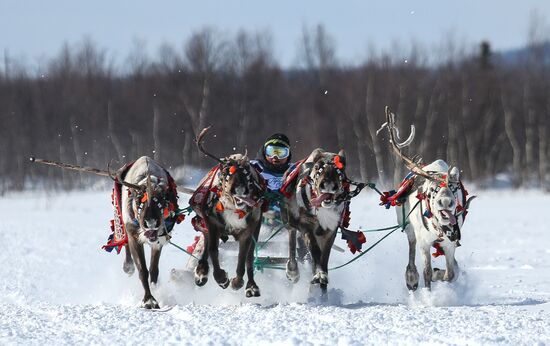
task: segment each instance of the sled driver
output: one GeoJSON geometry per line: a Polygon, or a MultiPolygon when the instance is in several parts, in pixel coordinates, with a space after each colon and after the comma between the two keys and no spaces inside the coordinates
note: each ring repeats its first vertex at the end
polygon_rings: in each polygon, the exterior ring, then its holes
{"type": "MultiPolygon", "coordinates": [[[[285,198],[280,191],[286,177],[285,173],[290,172],[296,168],[296,164],[290,162],[291,158],[291,152],[289,138],[284,134],[280,133],[276,133],[267,138],[265,142],[260,149],[255,160],[251,160],[251,164],[266,181],[268,193],[267,195],[270,202],[268,210],[263,213],[263,222],[268,225],[273,226],[281,223],[280,207],[280,203],[284,203],[285,198]]],[[[297,248],[298,258],[303,261],[308,251],[300,234],[297,238],[297,248]]]]}
{"type": "Polygon", "coordinates": [[[284,173],[294,165],[290,165],[291,155],[290,146],[288,137],[281,133],[277,133],[267,138],[267,139],[258,152],[256,159],[251,161],[252,165],[266,181],[268,191],[277,193],[282,186],[284,173]]]}

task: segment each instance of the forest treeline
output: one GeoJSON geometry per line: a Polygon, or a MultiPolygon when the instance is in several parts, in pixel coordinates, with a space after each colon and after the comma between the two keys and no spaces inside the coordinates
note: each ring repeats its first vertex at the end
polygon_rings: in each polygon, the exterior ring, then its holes
{"type": "Polygon", "coordinates": [[[193,33],[180,50],[165,44],[154,59],[141,54],[138,46],[126,62],[122,71],[114,67],[106,52],[88,38],[76,45],[65,45],[56,57],[43,62],[35,71],[24,67],[6,53],[0,79],[0,191],[22,189],[40,181],[66,188],[78,186],[87,180],[80,175],[30,164],[28,158],[32,156],[105,169],[109,163],[117,167],[142,155],[150,155],[167,167],[213,166],[213,162],[199,154],[193,140],[202,127],[213,125],[205,147],[221,156],[246,150],[253,157],[265,138],[275,132],[284,132],[291,138],[294,160],[300,159],[318,146],[334,152],[343,147],[347,153],[348,171],[354,178],[378,182],[387,188],[400,180],[406,171],[389,150],[386,133],[375,134],[384,121],[384,106],[389,105],[396,114],[402,137],[407,137],[411,123],[416,126],[416,138],[405,152],[410,155],[420,154],[426,163],[439,157],[460,168],[464,179],[487,186],[494,183],[496,177],[505,177],[515,186],[536,186],[550,189],[550,147],[548,141],[550,126],[550,55],[542,42],[534,40],[527,42],[523,59],[506,63],[491,51],[490,42],[484,42],[469,50],[454,49],[450,41],[447,57],[436,63],[428,63],[421,48],[414,46],[405,54],[398,52],[373,54],[362,62],[348,66],[338,61],[334,42],[321,25],[303,32],[299,68],[283,69],[277,63],[269,35],[241,32],[227,40],[210,27],[193,33]]]}

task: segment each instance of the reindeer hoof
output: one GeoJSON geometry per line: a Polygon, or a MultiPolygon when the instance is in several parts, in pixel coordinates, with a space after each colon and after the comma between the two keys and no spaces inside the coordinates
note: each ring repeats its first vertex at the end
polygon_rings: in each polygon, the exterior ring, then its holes
{"type": "Polygon", "coordinates": [[[230,282],[230,281],[227,277],[225,281],[220,283],[219,281],[218,284],[222,289],[225,289],[229,286],[230,282]]]}
{"type": "Polygon", "coordinates": [[[286,275],[287,279],[291,281],[293,283],[297,283],[299,280],[300,276],[297,264],[296,262],[292,262],[288,261],[286,265],[286,275]]]}
{"type": "Polygon", "coordinates": [[[195,268],[194,273],[195,284],[198,286],[204,286],[208,280],[208,270],[209,270],[207,262],[198,261],[200,262],[199,263],[195,268]]]}
{"type": "Polygon", "coordinates": [[[132,276],[134,274],[135,270],[135,266],[133,262],[126,262],[126,260],[123,264],[123,269],[124,273],[128,274],[128,276],[132,276]]]}
{"type": "Polygon", "coordinates": [[[406,270],[405,277],[406,281],[406,285],[408,289],[414,291],[418,288],[419,276],[418,272],[415,266],[411,266],[409,265],[406,270]]]}
{"type": "Polygon", "coordinates": [[[221,288],[225,289],[229,286],[230,282],[230,281],[227,276],[227,273],[223,270],[219,270],[221,271],[214,271],[214,278],[218,284],[221,288]]]}
{"type": "Polygon", "coordinates": [[[328,275],[326,272],[320,271],[319,270],[314,276],[311,282],[311,284],[316,284],[327,285],[329,281],[328,279],[328,275]]]}
{"type": "Polygon", "coordinates": [[[245,293],[247,298],[254,297],[259,297],[260,295],[260,291],[258,286],[254,284],[253,285],[249,285],[246,289],[245,293]]]}
{"type": "Polygon", "coordinates": [[[438,268],[434,268],[432,274],[432,281],[447,281],[449,280],[445,280],[445,271],[438,268]]]}
{"type": "Polygon", "coordinates": [[[207,273],[201,273],[197,271],[198,266],[195,270],[194,281],[195,279],[195,284],[198,286],[204,286],[208,280],[208,278],[207,273]]]}
{"type": "Polygon", "coordinates": [[[154,297],[150,296],[149,298],[144,298],[142,302],[141,307],[145,309],[159,309],[159,306],[157,302],[154,297]]]}
{"type": "Polygon", "coordinates": [[[235,290],[238,290],[242,288],[244,284],[244,280],[242,278],[236,277],[232,279],[231,280],[231,288],[235,290]]]}
{"type": "Polygon", "coordinates": [[[195,284],[200,287],[200,286],[204,286],[208,280],[207,276],[199,275],[195,275],[195,284]]]}
{"type": "Polygon", "coordinates": [[[412,284],[407,283],[407,286],[408,290],[412,291],[416,291],[418,287],[418,281],[417,283],[410,285],[412,284]]]}

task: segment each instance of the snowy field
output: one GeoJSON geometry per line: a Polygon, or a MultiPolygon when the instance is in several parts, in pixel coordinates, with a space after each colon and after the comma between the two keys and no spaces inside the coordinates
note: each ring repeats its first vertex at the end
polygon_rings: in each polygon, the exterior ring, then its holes
{"type": "MultiPolygon", "coordinates": [[[[406,236],[396,231],[368,254],[346,267],[330,272],[329,302],[322,305],[311,299],[309,289],[310,269],[302,265],[300,282],[294,285],[287,282],[283,271],[269,270],[256,274],[262,297],[245,299],[244,291],[221,290],[212,279],[202,288],[195,287],[189,275],[176,280],[169,274],[172,268],[180,270],[186,267],[187,255],[167,244],[161,258],[160,283],[152,292],[162,306],[176,306],[168,312],[150,312],[138,308],[143,292],[137,275],[128,278],[122,271],[123,256],[101,250],[109,234],[108,224],[111,217],[110,192],[38,193],[11,194],[0,198],[1,219],[0,230],[4,244],[0,254],[0,303],[0,344],[46,345],[57,344],[234,344],[255,345],[278,344],[291,345],[308,344],[347,345],[374,344],[504,344],[550,345],[550,196],[528,191],[477,191],[479,197],[474,201],[463,231],[462,247],[457,250],[457,258],[462,271],[456,283],[434,283],[432,293],[421,289],[414,293],[407,292],[404,280],[407,252],[406,236]]],[[[377,228],[395,224],[394,212],[378,207],[375,194],[368,190],[352,202],[352,228],[377,228]]],[[[175,227],[173,242],[183,246],[190,245],[195,233],[187,220],[175,227]]],[[[330,266],[340,265],[354,256],[349,252],[334,252],[330,266]]],[[[234,274],[233,258],[227,251],[221,255],[225,269],[234,274]]],[[[367,247],[385,233],[368,233],[367,247]]],[[[345,242],[337,238],[336,244],[345,249],[345,242]]],[[[182,196],[180,205],[186,206],[187,196],[182,196]]]]}

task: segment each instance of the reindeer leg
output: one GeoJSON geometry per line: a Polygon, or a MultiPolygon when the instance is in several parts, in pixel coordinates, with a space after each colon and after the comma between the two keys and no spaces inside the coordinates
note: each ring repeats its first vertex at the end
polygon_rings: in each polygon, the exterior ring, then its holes
{"type": "Polygon", "coordinates": [[[258,223],[257,227],[252,236],[254,237],[254,241],[250,241],[250,245],[249,246],[246,260],[247,274],[248,281],[246,287],[245,293],[247,297],[260,297],[260,290],[255,282],[254,277],[254,269],[253,265],[254,257],[254,252],[255,244],[258,240],[261,223],[258,223]]]}
{"type": "Polygon", "coordinates": [[[194,276],[196,286],[201,286],[205,285],[208,279],[209,266],[208,263],[209,250],[210,236],[210,232],[203,234],[204,249],[196,267],[195,268],[195,272],[194,276]]]}
{"type": "Polygon", "coordinates": [[[421,251],[422,257],[424,261],[424,272],[423,272],[425,287],[431,290],[432,275],[433,273],[431,263],[430,247],[429,245],[427,246],[423,246],[421,247],[421,251]]]}
{"type": "MultiPolygon", "coordinates": [[[[138,271],[141,282],[145,292],[144,297],[142,301],[142,307],[148,309],[158,309],[159,306],[155,298],[152,296],[148,280],[149,278],[149,273],[147,267],[144,253],[143,244],[139,243],[134,237],[129,237],[129,247],[131,251],[134,261],[138,271]]],[[[129,224],[127,224],[127,229],[129,229],[129,224]]],[[[133,234],[130,231],[129,234],[133,234]]]]}
{"type": "Polygon", "coordinates": [[[135,266],[132,257],[130,249],[128,243],[126,243],[124,247],[125,249],[125,259],[123,263],[123,271],[130,276],[134,274],[135,270],[135,266]]]}
{"type": "Polygon", "coordinates": [[[321,252],[320,261],[320,270],[317,274],[319,278],[320,287],[322,292],[322,296],[326,298],[328,283],[328,265],[331,249],[335,239],[336,235],[336,231],[332,231],[325,234],[319,237],[318,243],[320,243],[321,252]]]}
{"type": "Polygon", "coordinates": [[[311,284],[320,284],[321,282],[319,272],[322,271],[320,266],[321,260],[321,250],[317,241],[317,239],[314,235],[312,231],[309,231],[305,234],[308,240],[309,248],[311,254],[312,260],[312,268],[313,276],[311,284]]]}
{"type": "Polygon", "coordinates": [[[218,285],[224,289],[228,287],[230,282],[225,271],[220,267],[219,260],[219,235],[220,233],[218,227],[212,227],[212,229],[209,228],[210,239],[208,248],[210,255],[213,268],[213,276],[218,285]]]}
{"type": "Polygon", "coordinates": [[[308,259],[307,257],[308,253],[308,248],[306,244],[302,233],[300,232],[298,233],[297,234],[297,249],[296,249],[298,257],[298,260],[302,263],[308,259]]]}
{"type": "Polygon", "coordinates": [[[407,288],[410,290],[415,291],[418,287],[419,278],[419,274],[415,263],[416,249],[416,237],[413,229],[407,227],[405,231],[408,239],[409,249],[409,259],[405,275],[407,288]]]}
{"type": "Polygon", "coordinates": [[[150,280],[151,284],[155,284],[158,282],[159,268],[159,261],[162,249],[162,247],[160,246],[156,246],[151,248],[151,259],[149,269],[150,276],[150,280]]]}
{"type": "Polygon", "coordinates": [[[297,264],[296,257],[296,239],[297,241],[296,233],[296,229],[291,228],[287,231],[289,232],[289,259],[286,265],[286,275],[287,279],[294,283],[298,282],[300,276],[297,264]]]}
{"type": "Polygon", "coordinates": [[[245,273],[245,262],[247,262],[249,250],[251,246],[251,237],[241,234],[239,241],[238,263],[236,269],[236,277],[232,278],[230,283],[231,287],[235,290],[239,290],[244,284],[243,277],[245,273]]]}
{"type": "Polygon", "coordinates": [[[439,280],[452,282],[456,277],[456,273],[458,270],[458,265],[454,255],[455,251],[455,247],[453,243],[449,246],[445,246],[444,249],[446,265],[446,270],[444,271],[438,268],[434,268],[434,272],[432,277],[432,281],[439,280]]]}

